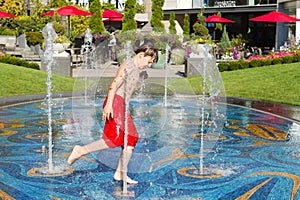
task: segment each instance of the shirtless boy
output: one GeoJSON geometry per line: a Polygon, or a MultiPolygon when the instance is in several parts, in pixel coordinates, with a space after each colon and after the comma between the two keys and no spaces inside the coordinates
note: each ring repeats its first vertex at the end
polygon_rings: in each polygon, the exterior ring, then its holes
{"type": "Polygon", "coordinates": [[[132,184],[137,184],[138,182],[124,175],[126,171],[129,161],[132,155],[133,150],[138,140],[138,134],[129,112],[127,112],[127,119],[125,119],[125,100],[127,104],[136,87],[140,74],[140,70],[151,67],[153,63],[157,62],[159,52],[150,45],[143,45],[135,51],[136,54],[130,59],[126,60],[123,64],[121,64],[115,77],[111,84],[106,98],[103,105],[103,110],[102,119],[105,123],[103,134],[102,138],[83,146],[75,145],[72,152],[69,157],[67,163],[70,165],[82,156],[93,152],[109,148],[113,148],[119,146],[123,146],[119,160],[118,166],[114,174],[114,180],[120,181],[125,178],[127,183],[132,184]],[[125,120],[127,122],[128,137],[127,140],[127,148],[124,148],[124,134],[125,120]],[[124,162],[125,156],[125,150],[126,152],[126,162],[124,162]]]}

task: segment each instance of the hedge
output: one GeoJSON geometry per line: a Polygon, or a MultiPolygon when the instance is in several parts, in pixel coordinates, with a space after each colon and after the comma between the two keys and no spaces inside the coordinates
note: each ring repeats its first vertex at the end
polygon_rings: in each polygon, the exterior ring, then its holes
{"type": "Polygon", "coordinates": [[[38,64],[33,62],[30,62],[23,60],[20,58],[6,54],[2,56],[0,56],[0,62],[2,63],[13,64],[11,65],[22,66],[28,68],[35,69],[39,70],[40,69],[38,64]]]}
{"type": "Polygon", "coordinates": [[[288,63],[296,62],[300,62],[300,53],[296,53],[294,56],[290,55],[286,55],[282,57],[276,57],[272,58],[268,57],[263,58],[263,57],[258,59],[246,60],[230,61],[226,61],[218,63],[218,67],[220,72],[226,71],[230,71],[248,68],[252,68],[257,67],[272,65],[288,63]]]}

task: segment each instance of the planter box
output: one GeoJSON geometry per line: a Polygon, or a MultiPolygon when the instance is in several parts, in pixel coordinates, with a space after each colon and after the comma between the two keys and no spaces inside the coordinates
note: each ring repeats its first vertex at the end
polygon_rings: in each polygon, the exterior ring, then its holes
{"type": "MultiPolygon", "coordinates": [[[[55,61],[53,65],[51,68],[53,73],[65,76],[72,76],[72,72],[70,56],[68,53],[64,52],[63,53],[57,54],[54,55],[53,58],[55,61]]],[[[47,71],[47,63],[46,63],[42,60],[41,64],[41,68],[40,69],[44,71],[47,71]]]]}
{"type": "Polygon", "coordinates": [[[16,36],[6,35],[0,35],[0,46],[4,47],[3,48],[3,50],[8,51],[14,51],[16,47],[17,43],[17,39],[16,36]]]}
{"type": "Polygon", "coordinates": [[[199,61],[200,58],[188,58],[185,64],[185,77],[195,76],[199,75],[199,74],[198,70],[194,67],[199,61]]]}

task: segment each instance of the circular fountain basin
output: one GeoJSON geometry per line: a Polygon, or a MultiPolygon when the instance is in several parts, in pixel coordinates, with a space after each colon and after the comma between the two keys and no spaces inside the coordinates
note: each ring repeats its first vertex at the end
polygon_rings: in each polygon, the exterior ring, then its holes
{"type": "Polygon", "coordinates": [[[192,99],[183,97],[179,99],[168,98],[168,105],[164,107],[163,98],[155,97],[143,99],[132,99],[130,107],[140,138],[128,167],[128,175],[133,179],[140,182],[136,185],[128,185],[128,194],[122,194],[122,182],[113,180],[113,176],[120,153],[120,148],[109,149],[84,156],[75,162],[71,167],[66,164],[67,158],[75,144],[85,144],[101,138],[103,127],[101,119],[101,111],[103,99],[98,99],[92,103],[86,103],[84,99],[78,98],[64,98],[54,99],[52,119],[53,141],[53,163],[57,172],[47,172],[48,147],[47,132],[47,117],[40,102],[32,102],[11,106],[1,107],[0,112],[0,146],[1,150],[0,165],[0,193],[3,199],[118,199],[123,197],[129,199],[263,199],[300,199],[299,188],[300,174],[299,170],[300,160],[300,126],[297,122],[275,115],[244,107],[217,102],[212,105],[205,107],[205,120],[202,120],[202,110],[198,103],[192,99]],[[207,114],[217,107],[220,117],[207,114]]]}

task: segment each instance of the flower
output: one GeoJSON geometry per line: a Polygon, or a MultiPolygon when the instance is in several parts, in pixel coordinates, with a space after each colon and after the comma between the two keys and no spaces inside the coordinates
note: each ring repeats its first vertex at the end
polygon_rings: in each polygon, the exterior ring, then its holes
{"type": "MultiPolygon", "coordinates": [[[[103,40],[108,38],[109,36],[109,34],[92,34],[92,37],[95,39],[99,39],[103,40]]],[[[81,36],[80,34],[81,38],[85,38],[85,34],[81,34],[81,36]]]]}
{"type": "Polygon", "coordinates": [[[189,58],[189,57],[192,52],[191,48],[189,46],[185,46],[187,47],[184,49],[186,49],[185,58],[189,58]]]}
{"type": "Polygon", "coordinates": [[[93,38],[96,39],[106,39],[108,36],[105,34],[92,34],[93,38]]]}
{"type": "Polygon", "coordinates": [[[258,55],[252,56],[246,60],[248,61],[255,60],[253,59],[259,60],[268,59],[281,58],[289,55],[290,56],[294,56],[297,54],[290,52],[277,52],[266,56],[262,56],[258,55]]]}

